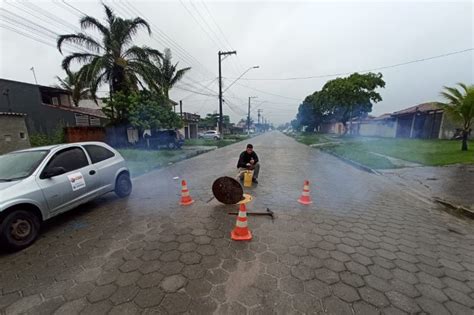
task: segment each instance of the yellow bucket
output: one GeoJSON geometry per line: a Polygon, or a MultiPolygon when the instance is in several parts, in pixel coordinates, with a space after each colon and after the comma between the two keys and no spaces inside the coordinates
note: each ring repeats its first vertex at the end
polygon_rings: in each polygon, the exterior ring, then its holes
{"type": "Polygon", "coordinates": [[[248,170],[244,172],[244,187],[251,187],[252,185],[253,171],[249,170],[248,170]]]}

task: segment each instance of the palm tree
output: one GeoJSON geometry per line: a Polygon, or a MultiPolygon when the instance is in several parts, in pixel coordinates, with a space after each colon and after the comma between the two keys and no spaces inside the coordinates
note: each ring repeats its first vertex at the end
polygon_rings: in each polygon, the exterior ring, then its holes
{"type": "Polygon", "coordinates": [[[67,72],[67,76],[63,79],[56,75],[56,78],[60,83],[55,87],[71,92],[73,102],[76,107],[79,106],[79,102],[81,99],[85,99],[90,97],[90,91],[88,87],[83,86],[81,81],[78,80],[78,76],[77,72],[67,72]]]}
{"type": "Polygon", "coordinates": [[[474,122],[474,85],[468,86],[462,83],[457,83],[461,88],[461,90],[455,87],[444,87],[445,90],[441,92],[441,96],[445,98],[448,102],[446,103],[440,103],[443,107],[454,119],[462,122],[462,151],[467,151],[468,149],[467,139],[473,122],[474,122]]]}
{"type": "Polygon", "coordinates": [[[155,62],[150,79],[147,83],[151,88],[165,96],[168,101],[169,99],[169,92],[172,87],[179,81],[183,78],[184,74],[192,68],[189,67],[177,70],[178,64],[172,65],[172,55],[170,49],[164,49],[164,56],[161,58],[154,58],[155,62]]]}
{"type": "Polygon", "coordinates": [[[77,52],[65,57],[62,62],[62,68],[69,72],[73,61],[77,62],[82,65],[78,73],[80,81],[90,88],[91,96],[95,99],[98,88],[103,84],[108,83],[111,95],[118,91],[126,92],[137,89],[137,85],[147,74],[151,65],[150,58],[158,58],[162,56],[159,51],[145,46],[141,47],[133,45],[133,38],[140,28],[145,28],[151,34],[150,26],[146,21],[139,17],[132,19],[123,19],[117,16],[108,6],[104,4],[106,19],[105,24],[91,16],[85,16],[79,21],[83,30],[90,29],[98,31],[101,37],[99,41],[92,36],[84,33],[60,35],[57,41],[57,48],[62,54],[62,44],[67,43],[72,43],[82,47],[85,52],[77,52]]]}

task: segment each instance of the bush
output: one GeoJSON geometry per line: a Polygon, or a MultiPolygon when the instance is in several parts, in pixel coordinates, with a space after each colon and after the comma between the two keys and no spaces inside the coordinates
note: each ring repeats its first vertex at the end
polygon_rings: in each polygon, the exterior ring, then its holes
{"type": "Polygon", "coordinates": [[[45,146],[64,143],[65,141],[65,136],[63,128],[57,128],[52,135],[48,135],[43,133],[38,133],[30,135],[30,143],[32,147],[45,146]]]}

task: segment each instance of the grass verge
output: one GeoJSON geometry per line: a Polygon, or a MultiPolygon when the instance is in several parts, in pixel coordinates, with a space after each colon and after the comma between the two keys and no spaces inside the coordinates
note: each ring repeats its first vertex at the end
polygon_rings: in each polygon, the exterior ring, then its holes
{"type": "Polygon", "coordinates": [[[376,169],[389,169],[398,167],[385,157],[374,154],[375,153],[407,161],[429,166],[439,166],[453,164],[474,164],[474,141],[469,141],[469,146],[472,151],[461,151],[461,142],[456,140],[433,140],[411,139],[378,138],[370,137],[349,137],[351,136],[340,137],[323,134],[299,134],[294,136],[297,141],[309,145],[315,145],[322,150],[354,161],[371,168],[376,169]]]}
{"type": "MultiPolygon", "coordinates": [[[[153,150],[127,149],[117,149],[126,161],[131,173],[132,177],[135,177],[155,169],[160,168],[187,158],[193,155],[193,150],[153,150]]],[[[197,155],[195,151],[194,155],[197,155]]]]}

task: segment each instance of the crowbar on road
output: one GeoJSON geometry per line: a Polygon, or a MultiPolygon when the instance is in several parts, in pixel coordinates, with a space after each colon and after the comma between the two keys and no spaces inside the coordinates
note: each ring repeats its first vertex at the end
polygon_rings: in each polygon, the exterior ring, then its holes
{"type": "MultiPolygon", "coordinates": [[[[266,212],[247,212],[247,215],[263,216],[267,215],[271,217],[273,222],[274,218],[274,212],[268,208],[267,207],[266,212]]],[[[238,215],[238,212],[229,212],[228,215],[238,215]]]]}

